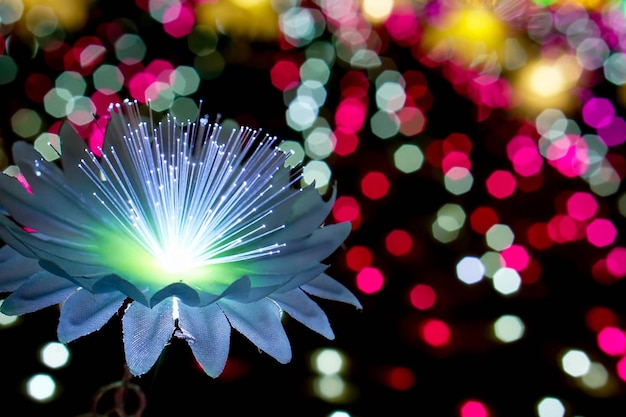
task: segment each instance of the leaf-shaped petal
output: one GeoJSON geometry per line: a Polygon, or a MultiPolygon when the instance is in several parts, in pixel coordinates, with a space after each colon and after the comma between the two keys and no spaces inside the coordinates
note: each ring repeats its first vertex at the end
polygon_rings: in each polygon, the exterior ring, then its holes
{"type": "Polygon", "coordinates": [[[325,271],[329,266],[322,264],[318,264],[310,268],[300,272],[293,276],[292,279],[287,282],[276,291],[282,293],[287,292],[299,287],[315,278],[325,271]]]}
{"type": "Polygon", "coordinates": [[[352,305],[359,309],[363,309],[357,298],[344,286],[337,281],[326,274],[321,274],[321,275],[305,284],[300,287],[309,294],[322,298],[347,303],[352,305]]]}
{"type": "Polygon", "coordinates": [[[123,338],[126,361],[131,373],[136,376],[145,374],[151,369],[175,331],[174,300],[169,298],[151,308],[133,301],[124,313],[123,322],[123,338]]]}
{"type": "Polygon", "coordinates": [[[180,303],[179,308],[179,329],[176,333],[177,336],[185,339],[189,345],[196,359],[209,376],[216,377],[223,371],[229,353],[231,327],[226,317],[222,311],[215,303],[204,307],[191,307],[180,303]]]}
{"type": "Polygon", "coordinates": [[[10,219],[0,214],[0,238],[4,243],[12,248],[23,256],[30,258],[37,258],[36,253],[20,240],[20,237],[27,233],[27,232],[10,219]]]}
{"type": "Polygon", "coordinates": [[[322,261],[335,251],[346,238],[351,231],[351,227],[349,223],[340,223],[323,227],[316,230],[309,236],[305,238],[287,242],[286,247],[282,248],[280,254],[264,257],[247,263],[247,267],[252,268],[258,272],[269,273],[281,273],[298,272],[305,268],[309,268],[318,262],[322,261]]]}
{"type": "Polygon", "coordinates": [[[225,299],[221,299],[218,303],[226,315],[232,327],[241,333],[260,349],[276,359],[279,363],[288,363],[291,359],[291,349],[290,344],[281,322],[281,312],[279,307],[273,302],[267,299],[262,299],[252,303],[245,304],[225,299]]]}
{"type": "Polygon", "coordinates": [[[105,293],[99,294],[93,294],[85,290],[79,290],[67,299],[63,305],[61,311],[57,333],[59,339],[62,343],[66,343],[98,330],[107,323],[110,318],[117,312],[122,305],[126,296],[118,292],[105,293]]]}
{"type": "Polygon", "coordinates": [[[37,259],[29,258],[25,257],[8,245],[4,245],[0,250],[0,292],[10,292],[14,291],[32,275],[41,270],[39,265],[37,259]]]}
{"type": "Polygon", "coordinates": [[[123,293],[128,297],[145,305],[148,306],[148,302],[146,297],[142,291],[130,282],[114,274],[110,274],[95,282],[91,287],[91,291],[95,293],[117,291],[123,293]]]}
{"type": "Polygon", "coordinates": [[[328,201],[324,201],[316,188],[312,186],[308,186],[301,191],[293,205],[290,215],[286,222],[287,228],[277,233],[275,237],[278,241],[282,238],[281,234],[289,231],[291,238],[301,237],[317,229],[322,224],[329,214],[336,197],[336,192],[333,188],[333,193],[328,201]]]}
{"type": "Polygon", "coordinates": [[[169,285],[168,285],[154,294],[150,301],[151,308],[152,307],[167,298],[175,296],[181,299],[185,303],[192,306],[198,305],[199,301],[198,293],[193,289],[187,285],[182,283],[174,283],[169,285]]]}
{"type": "Polygon", "coordinates": [[[292,291],[281,294],[274,294],[272,297],[280,306],[284,311],[296,320],[329,339],[334,339],[334,335],[327,317],[323,310],[300,289],[297,289],[292,291]]]}
{"type": "Polygon", "coordinates": [[[92,205],[82,203],[83,197],[68,185],[62,171],[54,164],[46,160],[28,143],[20,141],[15,143],[13,147],[14,157],[29,185],[34,193],[30,195],[16,179],[7,177],[0,183],[0,187],[11,193],[11,198],[3,198],[2,203],[17,220],[22,224],[47,233],[75,238],[85,238],[90,231],[98,224],[90,209],[92,205]],[[13,181],[13,186],[9,189],[11,182],[6,179],[13,181]],[[25,205],[31,206],[25,209],[25,205]]]}
{"type": "Polygon", "coordinates": [[[61,158],[64,176],[69,184],[83,195],[91,195],[93,188],[91,181],[85,181],[85,176],[79,165],[82,159],[88,156],[88,150],[87,143],[78,134],[70,124],[69,122],[64,122],[61,127],[59,134],[61,141],[61,158]]]}
{"type": "Polygon", "coordinates": [[[53,275],[46,271],[39,271],[8,297],[4,301],[0,309],[4,314],[13,315],[20,315],[36,311],[52,305],[57,304],[65,300],[74,292],[79,288],[74,283],[64,278],[53,275]]]}
{"type": "Polygon", "coordinates": [[[90,276],[109,272],[107,268],[101,265],[101,257],[92,249],[90,245],[86,245],[66,239],[53,239],[43,234],[26,232],[6,217],[0,215],[0,238],[24,255],[35,257],[51,262],[69,275],[78,276],[90,276]]]}

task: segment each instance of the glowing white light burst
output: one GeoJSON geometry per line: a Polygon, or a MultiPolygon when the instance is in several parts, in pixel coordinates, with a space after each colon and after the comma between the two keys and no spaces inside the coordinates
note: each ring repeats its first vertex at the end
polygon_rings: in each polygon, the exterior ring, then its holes
{"type": "Polygon", "coordinates": [[[285,224],[267,224],[266,219],[278,205],[296,194],[301,190],[292,186],[301,180],[301,172],[294,175],[283,168],[285,160],[292,155],[278,149],[275,137],[265,136],[261,138],[258,131],[247,128],[234,129],[225,141],[221,140],[221,126],[216,122],[211,124],[206,117],[194,122],[181,122],[170,116],[155,124],[153,119],[142,120],[137,103],[127,101],[110,109],[119,115],[121,134],[124,146],[111,146],[101,150],[103,157],[97,158],[92,151],[87,151],[87,157],[81,160],[79,167],[96,186],[97,191],[92,193],[120,229],[150,254],[164,271],[176,273],[207,265],[240,261],[279,253],[285,243],[271,242],[264,238],[283,228],[285,224]]]}

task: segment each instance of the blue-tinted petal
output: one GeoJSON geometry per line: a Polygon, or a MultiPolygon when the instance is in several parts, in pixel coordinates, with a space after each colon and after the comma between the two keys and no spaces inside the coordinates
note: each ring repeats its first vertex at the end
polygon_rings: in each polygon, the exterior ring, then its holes
{"type": "Polygon", "coordinates": [[[300,289],[281,294],[274,294],[271,298],[275,300],[285,312],[296,320],[329,339],[334,339],[334,335],[327,317],[323,310],[300,289]]]}
{"type": "Polygon", "coordinates": [[[304,284],[315,278],[325,271],[329,267],[323,264],[318,264],[310,268],[298,273],[276,291],[276,292],[281,293],[287,292],[299,287],[304,284]]]}
{"type": "Polygon", "coordinates": [[[37,260],[23,256],[8,245],[4,245],[0,250],[0,292],[10,292],[14,291],[32,275],[41,270],[37,260]]]}
{"type": "Polygon", "coordinates": [[[4,314],[13,315],[20,315],[36,311],[52,305],[57,304],[65,300],[74,292],[79,288],[76,285],[64,278],[53,275],[46,271],[38,271],[31,278],[8,297],[4,301],[0,309],[4,314]]]}
{"type": "Polygon", "coordinates": [[[199,302],[198,292],[185,284],[181,283],[174,283],[169,285],[168,285],[154,294],[150,300],[150,306],[152,307],[164,300],[164,299],[175,296],[180,298],[182,302],[188,305],[197,306],[199,302]]]}
{"type": "Polygon", "coordinates": [[[116,291],[124,294],[128,297],[145,305],[148,306],[148,302],[146,297],[142,291],[130,282],[114,274],[112,274],[104,277],[93,283],[90,290],[95,293],[116,291]]]}
{"type": "MultiPolygon", "coordinates": [[[[336,197],[336,192],[333,188],[333,193],[328,201],[324,201],[315,187],[310,186],[303,189],[298,195],[286,224],[291,234],[291,238],[304,236],[312,231],[316,230],[324,222],[331,210],[336,197]]],[[[287,232],[284,230],[276,233],[276,239],[281,241],[281,234],[287,232]]]]}
{"type": "Polygon", "coordinates": [[[235,299],[239,299],[247,297],[251,288],[251,284],[250,280],[248,276],[242,276],[241,278],[233,282],[229,287],[225,289],[221,295],[221,297],[231,298],[235,299]]]}
{"type": "Polygon", "coordinates": [[[107,323],[110,318],[117,312],[122,305],[126,297],[122,294],[118,292],[105,293],[101,294],[93,294],[85,290],[79,290],[67,299],[62,307],[57,331],[59,340],[63,343],[66,343],[98,330],[107,323]]]}
{"type": "Polygon", "coordinates": [[[357,298],[344,286],[337,281],[326,274],[321,274],[321,275],[305,284],[300,287],[309,294],[322,298],[338,301],[350,304],[361,310],[363,308],[357,298]]]}
{"type": "Polygon", "coordinates": [[[0,239],[9,246],[18,252],[23,256],[30,258],[37,258],[37,254],[21,241],[20,237],[27,233],[13,221],[3,215],[0,215],[0,239]]]}
{"type": "Polygon", "coordinates": [[[40,264],[47,262],[57,270],[52,272],[61,276],[65,274],[76,276],[88,276],[101,275],[110,271],[105,266],[99,265],[101,257],[90,248],[90,244],[86,246],[68,239],[52,239],[48,236],[38,233],[28,233],[7,217],[0,215],[0,238],[11,247],[26,257],[40,259],[40,264]],[[56,273],[61,270],[64,273],[56,273]]]}
{"type": "Polygon", "coordinates": [[[83,195],[91,195],[93,188],[91,181],[85,181],[85,175],[79,166],[81,159],[88,157],[88,150],[86,142],[82,139],[68,122],[64,122],[60,130],[59,134],[61,141],[61,160],[63,168],[64,176],[68,184],[75,190],[83,195]]]}
{"type": "Polygon", "coordinates": [[[208,375],[212,377],[217,377],[223,370],[229,353],[231,327],[226,317],[220,308],[215,304],[210,305],[203,307],[190,307],[180,303],[179,308],[179,325],[180,331],[175,332],[177,336],[185,339],[189,345],[196,359],[208,375]]]}
{"type": "Polygon", "coordinates": [[[123,322],[123,338],[126,361],[131,373],[136,376],[145,374],[150,370],[175,331],[174,301],[170,298],[150,309],[142,304],[133,302],[124,313],[123,322]]]}
{"type": "Polygon", "coordinates": [[[260,349],[276,359],[279,363],[288,363],[291,359],[291,349],[290,344],[281,322],[281,310],[275,303],[267,299],[262,299],[253,303],[244,304],[224,299],[218,302],[226,315],[232,327],[241,333],[260,349]]]}
{"type": "Polygon", "coordinates": [[[105,266],[101,265],[102,259],[89,245],[82,245],[78,242],[65,239],[53,239],[43,234],[26,232],[4,216],[0,216],[0,238],[24,255],[30,257],[35,257],[52,263],[69,275],[78,276],[91,276],[109,272],[105,266]]]}
{"type": "Polygon", "coordinates": [[[286,247],[282,248],[279,255],[267,256],[247,263],[247,267],[263,273],[279,273],[298,272],[304,269],[308,269],[318,262],[326,258],[335,251],[346,238],[351,230],[351,226],[349,222],[326,226],[316,230],[308,237],[294,241],[287,241],[286,247]]]}
{"type": "MultiPolygon", "coordinates": [[[[229,287],[230,291],[225,291],[222,297],[243,303],[250,303],[261,299],[272,293],[281,286],[278,284],[273,286],[267,285],[259,287],[255,287],[251,285],[251,279],[247,276],[243,277],[250,286],[244,290],[235,291],[232,285],[229,287]]],[[[281,281],[284,279],[288,279],[288,277],[284,277],[281,281]]],[[[240,287],[244,287],[241,283],[240,287]]]]}
{"type": "Polygon", "coordinates": [[[89,209],[93,204],[83,202],[83,197],[68,185],[62,171],[54,164],[45,160],[29,143],[19,141],[13,145],[13,153],[15,159],[34,194],[29,194],[17,180],[9,177],[10,181],[3,180],[0,184],[1,188],[11,193],[12,199],[0,197],[0,200],[7,210],[22,224],[52,235],[70,238],[85,238],[97,223],[95,218],[89,209]]]}

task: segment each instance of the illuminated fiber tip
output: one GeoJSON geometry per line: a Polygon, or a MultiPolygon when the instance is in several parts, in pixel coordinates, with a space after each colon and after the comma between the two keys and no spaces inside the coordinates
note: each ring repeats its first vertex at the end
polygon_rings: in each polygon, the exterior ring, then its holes
{"type": "MultiPolygon", "coordinates": [[[[169,116],[156,124],[154,120],[142,121],[137,102],[127,101],[112,110],[120,116],[118,124],[125,146],[119,149],[114,146],[104,149],[100,160],[90,151],[81,162],[80,168],[96,187],[95,195],[106,215],[115,219],[114,226],[124,232],[125,238],[110,241],[109,249],[114,245],[144,251],[152,260],[146,259],[150,268],[156,268],[177,282],[183,273],[213,264],[234,262],[268,256],[279,252],[284,243],[269,241],[265,238],[284,228],[282,224],[266,224],[265,219],[272,214],[274,207],[298,194],[301,174],[291,176],[288,169],[281,170],[292,153],[280,151],[276,146],[276,138],[267,136],[260,138],[258,132],[248,128],[233,129],[224,141],[221,125],[202,118],[195,122],[179,123],[176,117],[169,116]],[[145,186],[140,189],[133,187],[135,178],[145,186]]],[[[111,256],[109,251],[104,251],[103,257],[111,256]]]]}

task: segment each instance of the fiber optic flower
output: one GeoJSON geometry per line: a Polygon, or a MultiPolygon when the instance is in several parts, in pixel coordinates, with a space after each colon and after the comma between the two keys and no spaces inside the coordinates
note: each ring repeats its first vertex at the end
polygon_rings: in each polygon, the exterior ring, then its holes
{"type": "Polygon", "coordinates": [[[232,327],[262,350],[283,364],[291,360],[291,347],[281,322],[283,312],[329,339],[334,336],[325,313],[310,296],[348,303],[360,308],[358,300],[345,287],[324,273],[328,265],[322,264],[350,233],[350,223],[323,225],[333,203],[334,195],[326,202],[312,185],[300,189],[301,172],[284,166],[289,155],[277,148],[277,139],[245,127],[228,132],[206,118],[180,123],[170,115],[157,123],[151,118],[141,118],[139,104],[127,101],[110,107],[111,116],[100,157],[87,149],[83,140],[66,124],[61,131],[60,166],[46,160],[28,143],[18,142],[13,146],[13,155],[27,185],[7,175],[0,175],[0,239],[7,243],[0,251],[0,291],[12,292],[2,304],[2,312],[17,316],[57,304],[61,306],[57,337],[66,343],[100,329],[114,314],[121,313],[126,364],[135,376],[149,371],[172,336],[184,339],[207,374],[216,378],[223,370],[228,354],[232,327]]]}

